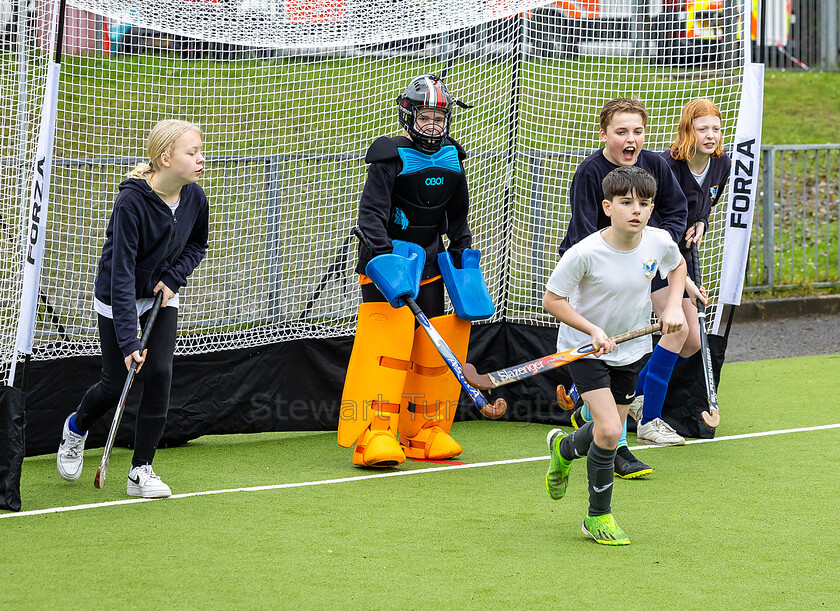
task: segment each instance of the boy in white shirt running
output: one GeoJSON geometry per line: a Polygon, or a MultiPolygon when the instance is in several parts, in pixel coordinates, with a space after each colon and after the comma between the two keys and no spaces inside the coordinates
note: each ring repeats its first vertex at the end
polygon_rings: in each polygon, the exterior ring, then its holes
{"type": "Polygon", "coordinates": [[[666,231],[647,226],[653,209],[656,181],[648,172],[636,166],[621,166],[610,172],[603,180],[603,210],[610,219],[610,226],[583,239],[564,254],[548,281],[543,307],[560,321],[557,344],[558,352],[588,342],[597,342],[601,349],[592,356],[568,364],[573,381],[595,419],[568,435],[560,429],[553,429],[546,437],[552,460],[545,480],[549,494],[555,500],[564,497],[572,460],[587,456],[589,507],[582,529],[599,543],[610,545],[626,545],[631,541],[616,523],[611,512],[611,503],[615,452],[630,405],[635,395],[636,379],[642,367],[640,361],[651,349],[651,338],[647,336],[616,345],[608,337],[648,325],[651,312],[650,283],[656,273],[668,280],[671,296],[659,319],[663,335],[679,331],[686,322],[682,307],[682,296],[685,289],[686,265],[677,245],[666,231]]]}

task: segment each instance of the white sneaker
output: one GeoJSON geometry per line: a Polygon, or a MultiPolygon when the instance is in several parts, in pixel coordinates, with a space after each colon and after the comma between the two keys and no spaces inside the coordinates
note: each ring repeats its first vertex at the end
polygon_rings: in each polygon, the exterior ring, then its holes
{"type": "Polygon", "coordinates": [[[145,498],[162,498],[171,496],[171,490],[166,484],[162,482],[160,477],[154,473],[151,465],[143,465],[138,467],[132,467],[128,475],[127,494],[131,496],[137,496],[145,498]]]}
{"type": "Polygon", "coordinates": [[[644,395],[637,395],[633,400],[629,406],[629,415],[638,423],[642,420],[643,413],[644,395]]]}
{"type": "Polygon", "coordinates": [[[685,439],[676,432],[673,428],[660,418],[657,418],[645,424],[639,424],[637,427],[637,441],[651,445],[663,445],[668,446],[685,444],[685,439]]]}
{"type": "Polygon", "coordinates": [[[62,433],[62,440],[59,446],[57,454],[57,468],[60,476],[67,481],[74,481],[78,480],[81,474],[83,465],[83,454],[87,433],[80,435],[73,432],[69,429],[69,421],[73,414],[71,414],[65,421],[62,433]]]}

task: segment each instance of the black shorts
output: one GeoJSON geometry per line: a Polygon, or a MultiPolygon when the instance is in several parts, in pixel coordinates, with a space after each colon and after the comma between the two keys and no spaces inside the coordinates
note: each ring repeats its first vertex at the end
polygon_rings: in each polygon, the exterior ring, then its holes
{"type": "MultiPolygon", "coordinates": [[[[440,316],[445,313],[444,300],[444,283],[440,275],[436,279],[422,284],[415,302],[424,314],[429,318],[440,316]]],[[[383,302],[387,301],[386,299],[373,283],[369,282],[361,285],[362,297],[362,302],[383,302]]]]}
{"type": "Polygon", "coordinates": [[[628,365],[616,366],[609,365],[599,359],[583,358],[572,362],[567,365],[578,392],[582,393],[603,388],[609,388],[617,405],[629,405],[635,397],[635,392],[638,375],[644,366],[645,356],[637,361],[628,365]]]}
{"type": "MultiPolygon", "coordinates": [[[[694,273],[691,255],[691,251],[680,250],[680,252],[686,260],[687,268],[687,276],[698,285],[694,273]]],[[[667,278],[663,280],[658,272],[657,272],[651,282],[651,288],[650,292],[653,293],[668,286],[667,278]]],[[[683,298],[689,298],[688,292],[684,292],[683,298]]]]}

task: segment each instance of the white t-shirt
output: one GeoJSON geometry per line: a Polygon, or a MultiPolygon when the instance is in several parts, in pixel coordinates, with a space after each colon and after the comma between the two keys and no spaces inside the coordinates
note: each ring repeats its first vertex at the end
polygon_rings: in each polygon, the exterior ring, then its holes
{"type": "Polygon", "coordinates": [[[708,175],[711,163],[707,163],[706,168],[699,174],[695,174],[692,170],[691,173],[694,178],[699,186],[702,187],[707,175],[708,175]]]}
{"type": "MultiPolygon", "coordinates": [[[[144,297],[136,300],[135,304],[138,318],[153,308],[155,297],[144,297]]],[[[106,318],[113,319],[112,306],[104,303],[94,297],[94,310],[106,318]]],[[[176,293],[173,298],[169,299],[166,307],[170,307],[179,308],[179,294],[176,293]]]]}
{"type": "MultiPolygon", "coordinates": [[[[639,245],[631,251],[616,250],[607,244],[599,231],[582,240],[565,253],[555,268],[546,285],[547,290],[561,297],[566,297],[570,305],[587,320],[603,329],[609,337],[647,326],[651,316],[650,283],[657,271],[663,279],[683,261],[678,248],[667,232],[659,228],[645,227],[639,245]]],[[[619,344],[613,352],[600,359],[613,366],[632,364],[651,350],[651,336],[645,336],[619,344]]],[[[562,323],[558,331],[557,350],[563,351],[591,342],[590,336],[562,323]]]]}

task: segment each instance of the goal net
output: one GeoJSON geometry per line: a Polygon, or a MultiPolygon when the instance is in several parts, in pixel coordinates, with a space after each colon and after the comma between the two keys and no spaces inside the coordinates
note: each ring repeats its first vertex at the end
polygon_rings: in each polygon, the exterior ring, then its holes
{"type": "MultiPolygon", "coordinates": [[[[206,171],[202,181],[211,205],[210,250],[182,292],[177,354],[217,351],[296,339],[352,335],[360,292],[353,271],[357,246],[350,236],[365,175],[364,153],[375,137],[400,133],[394,99],[412,76],[429,71],[443,76],[452,94],[474,108],[455,110],[452,132],[470,154],[465,164],[471,191],[470,224],[497,312],[494,319],[533,325],[551,325],[540,300],[569,219],[568,190],[575,167],[598,146],[598,114],[605,100],[636,95],[650,110],[645,147],[660,152],[673,141],[681,107],[691,98],[711,97],[722,110],[725,145],[734,134],[743,68],[742,6],[729,0],[666,3],[658,0],[570,0],[552,3],[502,0],[69,0],[66,10],[46,238],[33,357],[46,360],[99,353],[92,299],[93,281],[118,183],[145,154],[145,140],[154,123],[168,117],[193,121],[205,130],[206,171]]],[[[0,222],[0,379],[7,384],[19,313],[34,157],[49,58],[48,26],[57,7],[48,1],[3,0],[2,54],[0,58],[0,222]]],[[[721,210],[716,211],[704,245],[703,265],[714,301],[722,240],[721,210]]]]}

